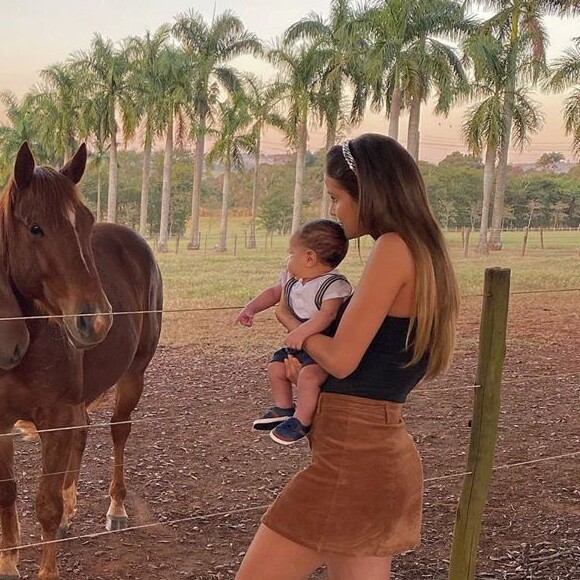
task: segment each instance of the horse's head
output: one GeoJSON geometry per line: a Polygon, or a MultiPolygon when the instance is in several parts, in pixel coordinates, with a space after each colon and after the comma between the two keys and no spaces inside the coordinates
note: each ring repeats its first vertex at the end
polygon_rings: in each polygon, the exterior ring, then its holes
{"type": "Polygon", "coordinates": [[[82,202],[76,187],[84,172],[87,154],[85,144],[81,145],[75,156],[58,171],[49,167],[37,167],[28,145],[24,142],[17,155],[13,175],[0,202],[0,219],[2,227],[5,260],[14,286],[25,300],[32,302],[50,314],[63,315],[64,326],[71,343],[78,348],[90,347],[104,340],[112,324],[111,306],[103,290],[93,257],[90,240],[94,219],[90,211],[82,202]]]}
{"type": "Polygon", "coordinates": [[[26,323],[21,319],[22,313],[16,298],[13,292],[6,272],[4,268],[0,266],[0,369],[7,370],[11,369],[18,365],[26,352],[28,348],[30,338],[26,323]]]}

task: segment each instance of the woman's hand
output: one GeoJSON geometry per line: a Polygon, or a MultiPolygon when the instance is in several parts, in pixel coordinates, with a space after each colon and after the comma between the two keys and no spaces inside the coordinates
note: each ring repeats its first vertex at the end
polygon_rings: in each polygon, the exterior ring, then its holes
{"type": "Polygon", "coordinates": [[[296,385],[298,380],[298,376],[302,366],[298,359],[292,355],[288,355],[288,356],[284,361],[286,376],[290,382],[296,385]]]}

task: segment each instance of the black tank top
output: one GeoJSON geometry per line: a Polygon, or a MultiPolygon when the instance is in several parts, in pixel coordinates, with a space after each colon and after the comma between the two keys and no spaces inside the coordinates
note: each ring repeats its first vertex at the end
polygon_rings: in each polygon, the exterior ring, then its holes
{"type": "MultiPolygon", "coordinates": [[[[355,371],[342,380],[330,375],[322,386],[322,391],[326,392],[357,396],[365,398],[403,403],[410,392],[425,375],[428,362],[427,354],[418,362],[411,366],[405,366],[412,359],[412,349],[405,348],[410,319],[390,316],[386,316],[384,320],[355,371]]],[[[338,323],[342,314],[343,308],[337,320],[338,323]]]]}

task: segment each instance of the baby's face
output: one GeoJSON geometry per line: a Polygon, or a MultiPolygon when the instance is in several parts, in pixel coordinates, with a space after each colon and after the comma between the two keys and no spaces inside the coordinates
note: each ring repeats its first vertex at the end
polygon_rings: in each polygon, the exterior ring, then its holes
{"type": "Polygon", "coordinates": [[[308,265],[310,257],[308,252],[313,252],[308,249],[296,235],[293,235],[290,240],[287,262],[287,268],[292,277],[301,278],[307,277],[309,273],[308,265]]]}

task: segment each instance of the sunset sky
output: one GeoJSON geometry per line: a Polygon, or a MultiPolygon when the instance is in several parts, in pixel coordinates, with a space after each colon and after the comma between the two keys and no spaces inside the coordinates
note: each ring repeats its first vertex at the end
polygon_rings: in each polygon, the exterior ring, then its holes
{"type": "MultiPolygon", "coordinates": [[[[71,53],[89,48],[93,33],[98,32],[105,37],[117,41],[130,35],[141,35],[147,30],[154,30],[163,23],[172,23],[176,15],[193,7],[208,20],[216,13],[230,9],[242,19],[247,28],[264,40],[271,40],[282,34],[286,27],[313,11],[324,15],[328,13],[328,0],[294,0],[290,2],[273,2],[269,0],[199,0],[195,2],[182,0],[94,0],[87,2],[76,0],[38,0],[30,1],[0,0],[0,90],[8,89],[20,96],[39,80],[38,71],[49,65],[66,60],[71,53]]],[[[536,95],[537,100],[542,103],[546,121],[545,127],[522,153],[512,152],[510,159],[515,162],[534,162],[544,151],[559,151],[571,158],[571,138],[565,137],[561,112],[565,95],[536,95]]],[[[435,163],[454,150],[466,151],[460,139],[460,128],[464,109],[455,109],[447,119],[433,116],[430,104],[423,111],[421,127],[421,158],[435,163]]],[[[551,43],[548,54],[550,58],[556,57],[571,44],[573,36],[580,36],[580,18],[563,20],[550,17],[545,20],[551,43]]],[[[345,136],[353,136],[365,131],[386,132],[388,123],[384,116],[369,114],[363,124],[345,136]]],[[[272,74],[271,66],[245,57],[236,63],[238,67],[267,77],[272,74]]],[[[283,152],[285,147],[276,134],[267,135],[265,149],[271,152],[283,152]]],[[[312,129],[310,148],[317,149],[323,145],[323,131],[312,129]]],[[[406,117],[402,117],[401,134],[406,139],[406,117]]],[[[0,109],[0,123],[5,120],[0,109]]]]}

